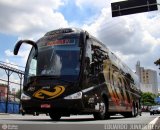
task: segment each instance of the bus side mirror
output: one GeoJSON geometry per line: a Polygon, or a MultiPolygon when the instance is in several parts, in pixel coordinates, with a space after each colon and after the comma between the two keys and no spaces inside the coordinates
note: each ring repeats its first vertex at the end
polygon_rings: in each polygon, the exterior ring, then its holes
{"type": "Polygon", "coordinates": [[[20,47],[22,44],[22,43],[26,43],[32,45],[35,49],[35,57],[37,57],[38,53],[38,49],[37,45],[34,41],[28,40],[21,40],[17,42],[14,49],[14,55],[17,55],[20,47]]]}

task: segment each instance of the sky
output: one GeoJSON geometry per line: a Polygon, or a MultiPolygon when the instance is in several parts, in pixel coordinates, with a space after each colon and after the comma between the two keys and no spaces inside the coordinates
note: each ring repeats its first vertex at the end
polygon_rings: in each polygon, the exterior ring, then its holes
{"type": "MultiPolygon", "coordinates": [[[[101,41],[125,63],[134,71],[137,61],[140,61],[142,66],[147,69],[152,69],[157,71],[157,75],[159,73],[158,66],[155,66],[154,62],[160,58],[160,9],[156,11],[149,12],[123,16],[113,18],[111,14],[111,3],[119,0],[56,0],[0,0],[0,61],[25,67],[25,64],[31,47],[24,44],[21,48],[18,56],[13,56],[13,50],[15,45],[18,40],[22,39],[26,39],[37,40],[41,37],[47,32],[56,29],[66,27],[76,27],[81,28],[88,31],[92,35],[96,37],[101,41]]],[[[4,72],[0,71],[1,78],[6,78],[4,72]]],[[[12,80],[19,82],[16,76],[12,75],[12,80]]],[[[19,67],[15,67],[19,69],[24,69],[19,67]]],[[[159,4],[160,0],[157,0],[159,4]]]]}

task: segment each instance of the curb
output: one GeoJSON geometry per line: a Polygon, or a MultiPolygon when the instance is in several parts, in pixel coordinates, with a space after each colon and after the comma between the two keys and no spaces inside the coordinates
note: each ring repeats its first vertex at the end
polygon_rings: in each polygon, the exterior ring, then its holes
{"type": "Polygon", "coordinates": [[[0,115],[9,115],[9,113],[0,113],[0,115]]]}

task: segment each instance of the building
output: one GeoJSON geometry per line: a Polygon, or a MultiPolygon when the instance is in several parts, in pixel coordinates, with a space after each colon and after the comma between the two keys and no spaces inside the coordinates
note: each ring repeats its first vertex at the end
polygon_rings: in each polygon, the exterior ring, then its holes
{"type": "Polygon", "coordinates": [[[140,83],[140,88],[142,92],[150,92],[157,95],[158,93],[158,87],[157,72],[154,70],[149,69],[145,69],[145,68],[140,66],[140,61],[138,61],[136,65],[136,73],[139,77],[140,83]]]}
{"type": "Polygon", "coordinates": [[[0,100],[5,100],[7,96],[7,88],[8,86],[4,84],[0,84],[0,100]]]}

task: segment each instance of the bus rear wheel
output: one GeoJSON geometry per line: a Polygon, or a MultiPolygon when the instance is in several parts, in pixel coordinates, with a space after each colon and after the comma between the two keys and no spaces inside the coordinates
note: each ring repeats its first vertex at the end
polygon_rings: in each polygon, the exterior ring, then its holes
{"type": "Polygon", "coordinates": [[[61,115],[57,113],[49,113],[50,118],[54,121],[59,121],[61,117],[61,115]]]}
{"type": "Polygon", "coordinates": [[[132,108],[131,117],[136,117],[138,114],[138,109],[137,105],[133,104],[132,108]]]}
{"type": "Polygon", "coordinates": [[[138,110],[133,103],[131,112],[129,112],[122,114],[124,117],[128,118],[132,117],[136,117],[138,112],[138,110]]]}
{"type": "Polygon", "coordinates": [[[99,107],[99,112],[97,112],[93,114],[94,118],[94,119],[99,120],[103,120],[107,118],[109,118],[107,106],[107,104],[103,98],[102,99],[99,106],[100,108],[99,107]]]}

